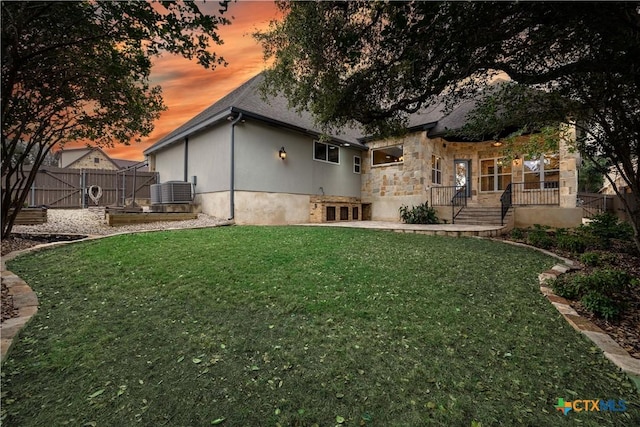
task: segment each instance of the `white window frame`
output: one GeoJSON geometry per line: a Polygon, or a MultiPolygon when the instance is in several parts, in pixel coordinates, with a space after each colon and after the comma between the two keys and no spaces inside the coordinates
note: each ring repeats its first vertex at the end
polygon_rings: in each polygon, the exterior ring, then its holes
{"type": "Polygon", "coordinates": [[[361,157],[359,156],[354,155],[353,158],[353,173],[357,174],[361,174],[362,164],[361,157]]]}
{"type": "Polygon", "coordinates": [[[394,165],[399,165],[404,163],[404,148],[403,144],[397,144],[389,146],[375,148],[371,150],[371,167],[384,167],[394,165]],[[380,151],[385,150],[392,148],[398,148],[398,147],[402,150],[402,154],[397,161],[392,161],[385,163],[374,163],[375,153],[376,151],[380,151]]]}
{"type": "Polygon", "coordinates": [[[500,177],[503,176],[511,176],[511,182],[513,182],[513,168],[511,165],[507,165],[512,169],[508,172],[504,173],[499,173],[498,168],[503,165],[498,164],[501,161],[506,164],[507,160],[502,157],[496,157],[492,158],[479,158],[480,186],[480,191],[485,193],[494,192],[503,192],[506,188],[499,189],[500,177]],[[482,161],[493,161],[493,173],[484,174],[482,168],[482,161]],[[482,188],[483,180],[486,177],[493,177],[493,189],[489,190],[482,188]]]}
{"type": "Polygon", "coordinates": [[[316,161],[337,165],[341,164],[340,163],[340,147],[337,145],[319,141],[315,139],[312,147],[313,149],[313,160],[316,161]],[[325,146],[325,155],[326,159],[320,159],[316,158],[316,144],[320,144],[325,146]],[[335,147],[338,151],[338,158],[336,162],[329,160],[329,153],[330,147],[335,147]]]}
{"type": "Polygon", "coordinates": [[[522,166],[523,172],[523,180],[525,184],[525,190],[543,190],[547,189],[552,190],[558,189],[559,185],[559,175],[560,171],[559,152],[554,153],[549,153],[536,155],[534,158],[540,163],[540,171],[527,171],[525,163],[532,160],[529,156],[523,156],[522,166]],[[526,175],[531,175],[539,173],[539,185],[535,188],[526,188],[527,181],[526,180],[526,175]],[[554,156],[552,157],[558,157],[558,169],[545,169],[545,158],[554,156]],[[546,175],[553,173],[558,176],[558,187],[548,187],[547,183],[552,181],[546,181],[546,175]]]}
{"type": "Polygon", "coordinates": [[[432,174],[431,178],[432,184],[442,185],[442,158],[436,155],[432,155],[432,165],[431,163],[432,169],[432,174]]]}

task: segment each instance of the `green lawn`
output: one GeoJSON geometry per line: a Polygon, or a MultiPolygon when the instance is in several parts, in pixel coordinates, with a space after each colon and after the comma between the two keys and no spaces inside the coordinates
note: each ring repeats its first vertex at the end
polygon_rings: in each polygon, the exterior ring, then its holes
{"type": "Polygon", "coordinates": [[[144,426],[308,426],[368,426],[577,425],[640,425],[639,397],[634,385],[589,342],[572,329],[539,292],[537,275],[555,264],[555,260],[532,250],[484,240],[413,235],[377,231],[305,227],[231,227],[214,229],[127,235],[65,246],[20,257],[7,266],[30,284],[40,297],[40,311],[19,337],[2,369],[2,415],[4,425],[144,426]],[[567,401],[589,399],[625,400],[626,412],[571,412],[566,416],[554,409],[559,397],[567,401]]]}

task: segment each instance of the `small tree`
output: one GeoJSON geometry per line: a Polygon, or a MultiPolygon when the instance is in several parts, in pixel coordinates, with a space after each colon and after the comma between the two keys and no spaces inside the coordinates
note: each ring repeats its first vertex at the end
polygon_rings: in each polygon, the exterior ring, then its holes
{"type": "Polygon", "coordinates": [[[191,1],[153,3],[141,1],[112,2],[102,1],[46,2],[14,2],[2,1],[2,80],[1,84],[2,156],[2,238],[8,238],[15,219],[25,200],[38,170],[54,147],[60,147],[70,141],[92,141],[97,145],[107,146],[139,140],[151,132],[155,120],[164,108],[159,87],[152,87],[149,82],[152,56],[165,52],[179,54],[190,59],[195,57],[205,68],[224,64],[224,60],[208,50],[210,45],[223,43],[216,32],[218,26],[230,23],[225,18],[206,15],[191,1]],[[30,171],[24,169],[27,164],[31,165],[30,171]]]}

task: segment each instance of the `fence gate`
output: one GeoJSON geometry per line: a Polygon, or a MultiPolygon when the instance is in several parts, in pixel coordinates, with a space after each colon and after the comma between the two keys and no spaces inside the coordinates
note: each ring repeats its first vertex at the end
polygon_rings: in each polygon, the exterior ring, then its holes
{"type": "Polygon", "coordinates": [[[78,170],[54,168],[47,167],[39,170],[31,190],[29,201],[30,206],[46,206],[52,208],[76,208],[82,206],[82,195],[83,191],[81,177],[78,170]]]}
{"type": "Polygon", "coordinates": [[[150,185],[158,182],[158,175],[154,172],[142,172],[130,170],[122,170],[118,171],[104,170],[74,169],[49,167],[43,167],[38,172],[35,180],[30,190],[29,206],[46,206],[50,208],[82,208],[90,206],[124,206],[128,199],[132,198],[135,184],[135,199],[150,199],[150,185]],[[93,189],[93,195],[101,197],[89,197],[89,189],[93,189]]]}

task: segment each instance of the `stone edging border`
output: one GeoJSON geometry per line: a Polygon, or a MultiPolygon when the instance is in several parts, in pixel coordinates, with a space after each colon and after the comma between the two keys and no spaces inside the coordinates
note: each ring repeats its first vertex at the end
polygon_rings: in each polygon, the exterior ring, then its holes
{"type": "MultiPolygon", "coordinates": [[[[551,252],[524,244],[500,239],[488,238],[490,240],[533,249],[560,260],[564,264],[557,264],[549,270],[539,274],[540,291],[559,312],[573,328],[586,336],[601,349],[606,357],[628,375],[634,378],[636,383],[640,383],[640,360],[632,357],[604,331],[588,320],[579,315],[571,306],[569,301],[554,294],[552,290],[546,283],[575,268],[574,262],[551,252]]],[[[12,252],[3,257],[0,263],[1,276],[14,300],[14,306],[20,312],[18,317],[7,320],[0,325],[1,349],[1,361],[4,361],[14,338],[38,310],[38,300],[34,291],[19,277],[6,269],[5,262],[25,253],[59,245],[98,239],[112,236],[90,236],[84,239],[38,245],[24,250],[12,252]]],[[[487,238],[477,237],[483,239],[487,238]]]]}
{"type": "Polygon", "coordinates": [[[571,306],[567,299],[557,296],[551,288],[547,286],[547,282],[554,279],[572,270],[577,270],[575,262],[548,251],[521,243],[495,239],[490,239],[513,245],[530,248],[560,260],[563,264],[557,264],[549,270],[539,274],[540,291],[574,329],[580,332],[591,340],[604,354],[607,358],[634,380],[640,391],[640,359],[634,358],[604,331],[592,322],[578,314],[571,306]]]}

